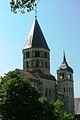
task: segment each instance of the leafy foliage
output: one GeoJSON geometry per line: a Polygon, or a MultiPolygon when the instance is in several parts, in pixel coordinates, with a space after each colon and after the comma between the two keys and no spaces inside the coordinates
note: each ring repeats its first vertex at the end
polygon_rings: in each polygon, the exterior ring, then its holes
{"type": "Polygon", "coordinates": [[[42,120],[57,120],[56,117],[55,113],[54,112],[54,102],[51,102],[46,99],[47,98],[41,97],[40,100],[42,104],[42,108],[43,112],[41,113],[44,115],[42,115],[44,119],[42,120]]]}
{"type": "Polygon", "coordinates": [[[40,103],[38,100],[40,96],[40,94],[35,88],[31,86],[27,80],[22,76],[17,74],[17,72],[13,71],[14,72],[10,72],[3,77],[0,84],[0,111],[2,115],[2,120],[26,120],[27,117],[28,120],[33,118],[33,120],[34,120],[36,114],[35,113],[37,109],[37,108],[40,103]]]}
{"type": "Polygon", "coordinates": [[[64,111],[63,110],[63,103],[57,100],[56,102],[50,101],[49,101],[46,99],[42,97],[41,99],[40,97],[40,100],[42,104],[42,108],[43,112],[42,111],[43,115],[42,115],[44,119],[40,119],[43,120],[74,120],[74,116],[73,116],[70,114],[64,111]]]}
{"type": "Polygon", "coordinates": [[[54,102],[52,101],[48,101],[46,98],[42,97],[41,96],[41,95],[35,87],[31,86],[31,83],[30,85],[29,80],[22,75],[18,73],[16,72],[18,71],[10,71],[12,72],[8,72],[4,77],[1,77],[0,88],[0,112],[1,120],[27,120],[25,119],[32,120],[74,120],[73,116],[62,110],[63,104],[62,102],[58,101],[54,102]]]}
{"type": "Polygon", "coordinates": [[[35,5],[35,0],[11,0],[10,4],[11,6],[11,11],[15,13],[17,13],[17,10],[19,10],[23,13],[25,13],[25,11],[31,12],[30,11],[34,9],[32,8],[34,8],[36,4],[35,5]]]}
{"type": "Polygon", "coordinates": [[[58,101],[54,102],[54,112],[56,116],[57,120],[74,120],[74,116],[73,116],[65,111],[63,111],[63,105],[65,105],[61,102],[57,100],[58,101]]]}

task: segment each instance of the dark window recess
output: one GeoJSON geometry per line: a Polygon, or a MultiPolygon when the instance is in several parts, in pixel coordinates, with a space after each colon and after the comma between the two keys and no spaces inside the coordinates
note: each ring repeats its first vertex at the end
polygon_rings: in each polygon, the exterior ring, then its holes
{"type": "Polygon", "coordinates": [[[45,91],[45,95],[47,98],[48,94],[48,88],[46,88],[45,91]]]}
{"type": "Polygon", "coordinates": [[[64,73],[61,73],[60,75],[60,79],[63,79],[65,77],[64,73]]]}
{"type": "Polygon", "coordinates": [[[38,49],[38,57],[40,57],[40,53],[38,49]]]}
{"type": "Polygon", "coordinates": [[[71,91],[73,94],[73,89],[71,87],[71,91]]]}
{"type": "Polygon", "coordinates": [[[47,68],[49,69],[50,68],[49,63],[48,61],[47,63],[47,68]]]}
{"type": "Polygon", "coordinates": [[[36,63],[36,67],[39,67],[39,63],[37,59],[36,63]]]}
{"type": "Polygon", "coordinates": [[[29,66],[28,60],[26,63],[26,68],[30,67],[29,66]]]}
{"type": "Polygon", "coordinates": [[[65,93],[65,89],[64,87],[64,91],[65,93]]]}
{"type": "Polygon", "coordinates": [[[36,57],[35,56],[34,54],[35,54],[33,50],[32,53],[32,57],[36,57]]]}
{"type": "Polygon", "coordinates": [[[64,73],[62,73],[62,78],[64,78],[64,73]]]}
{"type": "Polygon", "coordinates": [[[25,61],[23,64],[23,68],[25,69],[25,61]]]}
{"type": "Polygon", "coordinates": [[[39,57],[40,55],[39,50],[37,51],[35,51],[35,57],[39,57]]]}
{"type": "Polygon", "coordinates": [[[47,57],[49,60],[49,53],[47,53],[47,57]]]}
{"type": "Polygon", "coordinates": [[[71,74],[68,74],[68,79],[71,79],[71,74]]]}
{"type": "Polygon", "coordinates": [[[70,92],[70,87],[69,89],[69,94],[70,92]]]}
{"type": "Polygon", "coordinates": [[[50,88],[49,90],[49,97],[51,97],[51,94],[52,90],[50,88]]]}
{"type": "Polygon", "coordinates": [[[45,68],[47,68],[47,62],[45,62],[45,68]]]}
{"type": "Polygon", "coordinates": [[[45,52],[45,58],[47,58],[47,52],[45,52]]]}
{"type": "Polygon", "coordinates": [[[29,58],[30,56],[30,52],[26,52],[26,58],[29,58]]]}

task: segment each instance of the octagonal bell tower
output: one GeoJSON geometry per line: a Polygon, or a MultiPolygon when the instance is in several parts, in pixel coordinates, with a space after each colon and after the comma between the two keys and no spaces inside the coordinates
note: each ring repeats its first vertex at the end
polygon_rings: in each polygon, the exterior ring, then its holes
{"type": "Polygon", "coordinates": [[[50,51],[45,39],[45,38],[39,25],[37,18],[35,18],[35,19],[32,26],[29,34],[27,40],[23,49],[23,68],[24,70],[28,70],[30,72],[34,72],[35,70],[39,70],[43,72],[43,73],[48,75],[49,73],[50,75],[50,51]]]}

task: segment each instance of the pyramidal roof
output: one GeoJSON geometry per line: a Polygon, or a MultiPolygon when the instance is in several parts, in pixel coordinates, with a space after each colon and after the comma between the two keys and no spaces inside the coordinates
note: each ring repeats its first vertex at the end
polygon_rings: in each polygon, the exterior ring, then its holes
{"type": "Polygon", "coordinates": [[[37,20],[38,19],[35,19],[32,26],[28,36],[27,40],[25,44],[24,49],[33,48],[43,48],[49,50],[49,48],[47,44],[44,36],[37,20]]]}
{"type": "Polygon", "coordinates": [[[66,59],[65,52],[63,54],[63,61],[61,65],[58,69],[57,71],[64,70],[68,70],[68,71],[73,73],[73,69],[69,66],[66,59]]]}

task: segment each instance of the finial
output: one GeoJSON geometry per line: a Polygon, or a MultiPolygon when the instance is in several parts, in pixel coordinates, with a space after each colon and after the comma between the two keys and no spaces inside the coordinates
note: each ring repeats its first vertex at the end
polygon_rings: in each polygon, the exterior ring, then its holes
{"type": "Polygon", "coordinates": [[[35,19],[37,19],[37,6],[40,1],[41,0],[35,0],[35,10],[34,8],[35,14],[35,19]]]}
{"type": "Polygon", "coordinates": [[[35,2],[35,19],[37,19],[37,2],[35,2]]]}
{"type": "Polygon", "coordinates": [[[66,61],[65,51],[63,49],[63,62],[67,62],[66,61]]]}

